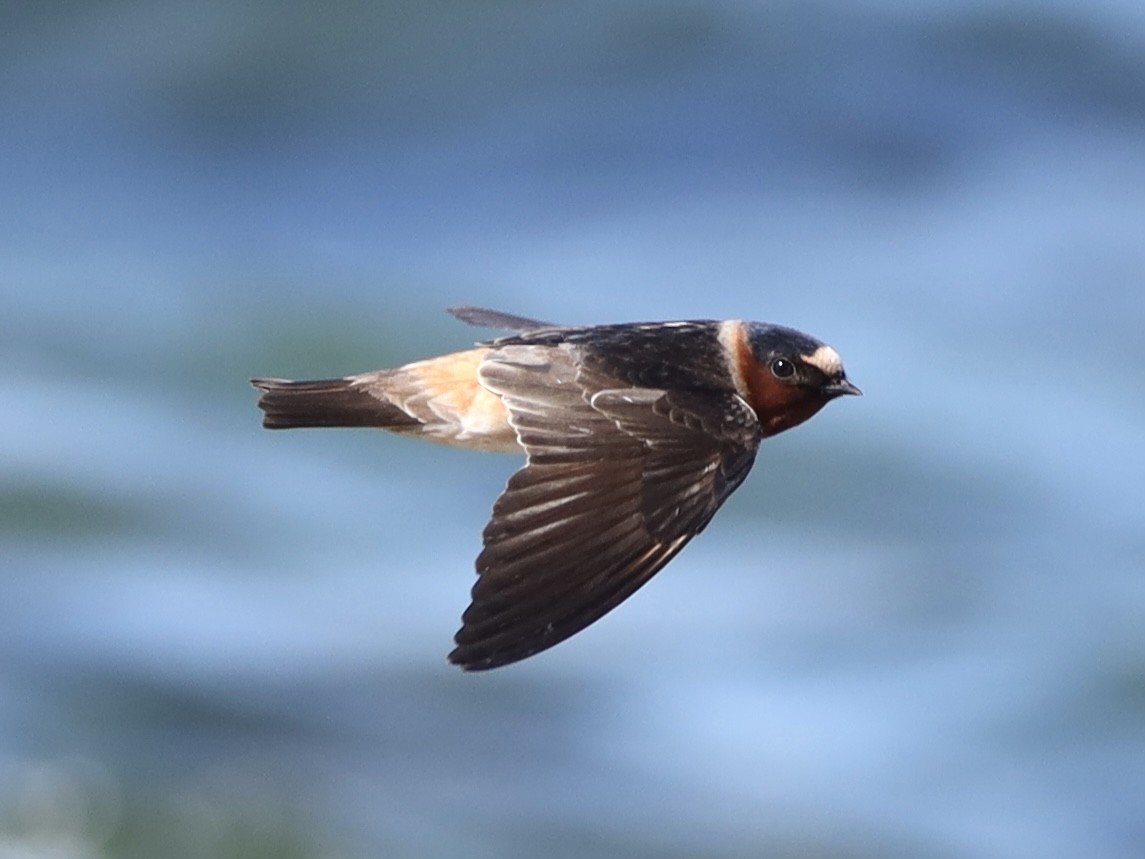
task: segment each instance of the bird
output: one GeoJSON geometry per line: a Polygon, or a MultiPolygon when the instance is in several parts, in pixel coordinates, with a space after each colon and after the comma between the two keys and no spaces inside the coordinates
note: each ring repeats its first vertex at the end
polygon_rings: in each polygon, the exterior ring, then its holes
{"type": "Polygon", "coordinates": [[[513,333],[478,343],[474,348],[358,375],[305,381],[255,377],[264,428],[371,427],[454,446],[485,451],[524,453],[525,460],[495,502],[475,565],[477,577],[448,661],[469,672],[498,668],[540,653],[589,626],[639,589],[701,531],[748,475],[761,441],[805,422],[835,397],[862,394],[847,378],[839,353],[827,344],[789,327],[737,319],[563,326],[485,308],[449,307],[449,313],[466,323],[513,333]]]}

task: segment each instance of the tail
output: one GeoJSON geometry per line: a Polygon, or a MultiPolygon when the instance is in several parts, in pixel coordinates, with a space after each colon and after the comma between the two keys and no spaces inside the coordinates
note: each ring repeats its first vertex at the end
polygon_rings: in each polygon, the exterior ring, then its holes
{"type": "Polygon", "coordinates": [[[250,383],[263,392],[257,406],[264,411],[263,426],[269,429],[281,429],[315,427],[374,427],[398,430],[420,426],[418,421],[391,403],[371,393],[368,387],[353,379],[346,378],[308,381],[292,381],[277,379],[255,378],[250,383]]]}

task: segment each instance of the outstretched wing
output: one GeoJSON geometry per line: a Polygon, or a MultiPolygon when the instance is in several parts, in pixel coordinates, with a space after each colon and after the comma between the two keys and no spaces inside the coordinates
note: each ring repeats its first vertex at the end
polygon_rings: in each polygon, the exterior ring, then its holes
{"type": "Polygon", "coordinates": [[[479,576],[450,660],[469,670],[488,669],[523,659],[564,640],[602,616],[639,588],[703,528],[752,467],[760,430],[753,411],[733,392],[685,393],[629,387],[601,372],[584,368],[574,345],[507,345],[492,352],[478,371],[482,385],[502,397],[528,459],[495,503],[476,565],[479,576]]]}

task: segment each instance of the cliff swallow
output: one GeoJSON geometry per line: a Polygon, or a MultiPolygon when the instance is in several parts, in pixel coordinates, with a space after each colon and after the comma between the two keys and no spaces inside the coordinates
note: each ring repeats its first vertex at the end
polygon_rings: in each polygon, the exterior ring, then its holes
{"type": "Polygon", "coordinates": [[[255,379],[266,428],[375,427],[455,446],[526,454],[525,462],[496,501],[476,564],[478,578],[449,659],[466,670],[484,670],[518,661],[553,646],[594,622],[638,589],[699,533],[751,469],[760,441],[804,422],[837,396],[861,393],[846,377],[840,355],[831,347],[791,328],[746,321],[692,321],[564,327],[484,309],[461,307],[450,312],[467,323],[517,332],[468,350],[361,375],[314,381],[255,379]]]}

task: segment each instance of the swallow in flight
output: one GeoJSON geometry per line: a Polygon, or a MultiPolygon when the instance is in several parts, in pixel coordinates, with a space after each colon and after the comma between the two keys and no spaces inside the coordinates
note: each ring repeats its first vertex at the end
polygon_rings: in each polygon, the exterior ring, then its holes
{"type": "Polygon", "coordinates": [[[535,655],[584,629],[632,594],[699,533],[751,469],[760,441],[806,421],[833,398],[861,393],[846,377],[840,355],[831,347],[791,328],[746,321],[692,321],[564,327],[484,309],[459,306],[450,313],[471,324],[517,332],[464,351],[359,375],[313,382],[257,378],[264,428],[374,427],[460,447],[525,454],[526,459],[495,503],[476,565],[478,576],[449,660],[467,670],[491,669],[535,655]]]}

